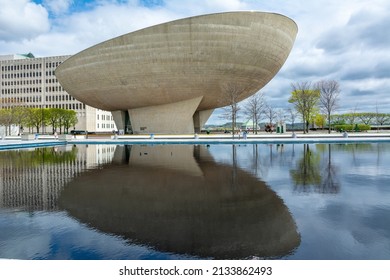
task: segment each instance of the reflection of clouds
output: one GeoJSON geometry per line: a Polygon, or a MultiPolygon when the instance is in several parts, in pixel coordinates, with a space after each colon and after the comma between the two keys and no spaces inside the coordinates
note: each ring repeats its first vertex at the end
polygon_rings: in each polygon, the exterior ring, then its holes
{"type": "Polygon", "coordinates": [[[390,225],[388,218],[382,219],[390,214],[388,208],[381,213],[373,209],[362,215],[362,209],[353,208],[349,205],[345,205],[340,202],[328,203],[319,207],[309,207],[316,203],[312,201],[312,203],[303,205],[301,209],[294,211],[295,216],[298,221],[298,225],[302,234],[302,243],[296,255],[292,257],[298,259],[302,258],[325,259],[388,259],[390,250],[389,239],[389,229],[390,225]]]}
{"type": "MultiPolygon", "coordinates": [[[[318,251],[317,258],[360,258],[364,259],[389,258],[390,209],[389,205],[390,197],[390,191],[365,184],[362,177],[351,182],[341,177],[343,188],[339,194],[330,196],[315,194],[297,196],[285,188],[278,193],[292,212],[302,236],[302,243],[295,258],[300,258],[302,253],[306,259],[314,251],[318,251]],[[300,254],[299,250],[304,250],[300,254]]],[[[272,188],[273,184],[268,181],[272,188]]]]}
{"type": "Polygon", "coordinates": [[[373,177],[374,180],[378,176],[386,176],[389,181],[387,182],[390,182],[390,178],[389,171],[376,165],[360,165],[362,166],[350,167],[348,169],[348,174],[351,175],[363,176],[367,178],[368,177],[373,177]]]}
{"type": "MultiPolygon", "coordinates": [[[[89,257],[91,259],[149,259],[154,257],[161,259],[177,259],[174,254],[168,254],[164,255],[146,247],[129,244],[120,238],[95,231],[69,217],[64,212],[55,212],[49,213],[37,212],[33,214],[25,212],[14,212],[11,216],[9,212],[0,211],[0,224],[7,224],[6,230],[0,230],[0,258],[19,259],[86,259],[89,257]]],[[[180,256],[182,260],[186,256],[180,256]]]]}
{"type": "Polygon", "coordinates": [[[44,255],[50,251],[50,240],[48,232],[42,230],[40,226],[35,223],[35,217],[25,212],[4,213],[7,215],[3,215],[4,212],[0,214],[0,224],[5,224],[6,225],[0,232],[0,240],[2,241],[0,244],[0,257],[14,259],[12,258],[29,259],[38,257],[37,252],[44,255]]]}
{"type": "MultiPolygon", "coordinates": [[[[284,201],[292,213],[302,237],[301,244],[295,254],[287,258],[302,259],[389,259],[390,255],[390,178],[389,173],[390,161],[384,160],[390,156],[390,144],[372,143],[371,144],[337,145],[332,145],[331,163],[337,167],[338,181],[341,187],[339,193],[327,195],[312,192],[306,193],[294,193],[289,176],[289,171],[302,154],[302,145],[295,145],[295,157],[292,156],[293,145],[284,145],[284,157],[291,155],[292,161],[287,161],[283,164],[270,165],[270,150],[267,154],[267,145],[260,145],[259,149],[262,155],[261,164],[270,166],[269,172],[258,173],[262,178],[284,201]]],[[[249,144],[244,157],[238,157],[238,165],[249,169],[252,149],[249,144]]],[[[328,156],[326,147],[319,145],[310,147],[321,153],[321,164],[326,164],[328,156]]],[[[281,159],[282,155],[273,153],[272,158],[274,162],[281,159]]],[[[218,160],[218,155],[214,155],[218,160]]]]}

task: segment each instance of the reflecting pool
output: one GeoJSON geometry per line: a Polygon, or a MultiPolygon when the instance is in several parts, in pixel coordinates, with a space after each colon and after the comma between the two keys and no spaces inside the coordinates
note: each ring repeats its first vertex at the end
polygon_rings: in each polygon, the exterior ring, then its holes
{"type": "Polygon", "coordinates": [[[390,143],[352,143],[348,144],[326,144],[170,145],[91,145],[64,146],[0,152],[0,258],[33,259],[390,259],[390,143]]]}

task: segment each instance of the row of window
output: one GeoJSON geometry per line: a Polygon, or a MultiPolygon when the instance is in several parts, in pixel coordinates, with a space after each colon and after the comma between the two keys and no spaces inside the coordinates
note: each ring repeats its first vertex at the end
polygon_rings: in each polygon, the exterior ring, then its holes
{"type": "Polygon", "coordinates": [[[15,71],[22,70],[27,70],[40,69],[42,68],[42,64],[38,63],[40,64],[32,64],[14,65],[2,66],[1,70],[4,71],[12,71],[17,70],[15,71]]]}
{"type": "Polygon", "coordinates": [[[34,80],[27,80],[9,81],[2,81],[2,86],[14,86],[34,84],[41,84],[42,82],[42,80],[40,79],[36,79],[34,80]]]}
{"type": "Polygon", "coordinates": [[[54,86],[50,87],[46,87],[46,92],[56,92],[63,91],[65,90],[61,87],[63,86],[54,86]]]}
{"type": "MultiPolygon", "coordinates": [[[[38,95],[34,96],[30,96],[16,97],[5,97],[1,98],[2,103],[17,103],[36,102],[40,102],[42,97],[38,95]]],[[[69,95],[58,95],[54,96],[50,95],[49,96],[45,96],[45,101],[48,102],[71,101],[75,101],[75,98],[69,95]]]]}
{"type": "Polygon", "coordinates": [[[1,90],[2,94],[13,94],[30,93],[40,93],[42,92],[42,88],[40,87],[30,87],[28,88],[7,89],[3,89],[1,90]]]}
{"type": "Polygon", "coordinates": [[[58,108],[70,110],[80,110],[85,109],[85,104],[79,103],[74,103],[70,104],[46,104],[45,107],[48,108],[58,108]]]}
{"type": "MultiPolygon", "coordinates": [[[[102,124],[102,128],[101,126],[102,129],[106,128],[110,128],[113,129],[114,128],[114,124],[102,124]]],[[[99,124],[98,122],[97,127],[99,130],[99,124]]]]}
{"type": "MultiPolygon", "coordinates": [[[[85,109],[85,104],[79,103],[73,104],[75,103],[71,104],[47,104],[43,106],[46,108],[56,108],[72,110],[78,110],[85,109]]],[[[5,109],[9,109],[13,108],[15,103],[11,104],[3,103],[1,107],[5,109]]],[[[25,104],[27,105],[23,105],[23,107],[30,108],[40,108],[35,104],[25,104]]],[[[33,97],[33,100],[28,101],[29,102],[41,102],[40,97],[33,97]],[[38,100],[36,101],[32,101],[34,100],[38,100]]]]}
{"type": "MultiPolygon", "coordinates": [[[[1,90],[2,94],[10,94],[29,93],[33,93],[42,92],[42,88],[40,87],[29,87],[27,88],[13,88],[3,89],[1,90]]],[[[46,92],[62,92],[65,90],[61,87],[63,86],[54,86],[50,87],[47,87],[45,88],[46,92]]]]}
{"type": "MultiPolygon", "coordinates": [[[[32,64],[14,65],[3,65],[1,68],[2,71],[12,71],[29,70],[42,69],[42,64],[40,63],[34,63],[36,64],[32,64]]],[[[46,68],[54,68],[59,67],[57,66],[61,64],[61,62],[46,62],[46,68]]]]}
{"type": "Polygon", "coordinates": [[[55,68],[59,66],[62,62],[46,62],[46,68],[51,68],[51,67],[55,68]]]}
{"type": "MultiPolygon", "coordinates": [[[[24,72],[22,73],[14,73],[2,74],[2,79],[8,79],[23,78],[40,77],[42,77],[42,72],[24,72]]],[[[51,72],[46,72],[47,77],[49,75],[47,74],[51,72]]],[[[53,74],[54,76],[54,73],[53,74]]]]}
{"type": "Polygon", "coordinates": [[[46,97],[46,101],[49,102],[67,101],[74,101],[75,99],[75,98],[69,95],[58,95],[52,96],[54,95],[47,95],[46,97]]]}
{"type": "Polygon", "coordinates": [[[56,79],[46,79],[46,83],[58,83],[58,80],[56,79]]]}
{"type": "MultiPolygon", "coordinates": [[[[112,115],[102,115],[101,117],[103,118],[100,118],[104,121],[105,120],[113,120],[113,119],[112,115]]],[[[99,120],[100,116],[101,115],[97,114],[97,120],[99,120]]]]}
{"type": "Polygon", "coordinates": [[[11,103],[12,104],[22,104],[32,102],[40,102],[42,101],[42,97],[40,96],[28,96],[26,97],[21,97],[5,98],[1,98],[3,104],[11,103]]]}
{"type": "MultiPolygon", "coordinates": [[[[42,72],[21,72],[19,73],[10,73],[6,74],[2,73],[1,77],[3,78],[1,79],[12,79],[38,77],[42,77],[42,72]]],[[[53,71],[47,71],[45,72],[46,76],[55,76],[55,72],[53,71]]]]}

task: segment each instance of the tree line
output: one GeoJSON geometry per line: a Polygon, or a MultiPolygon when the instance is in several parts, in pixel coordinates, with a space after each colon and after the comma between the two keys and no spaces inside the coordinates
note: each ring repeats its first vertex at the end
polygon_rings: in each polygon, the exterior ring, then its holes
{"type": "Polygon", "coordinates": [[[0,125],[5,126],[5,135],[10,135],[11,131],[11,126],[14,125],[18,126],[20,132],[26,131],[26,127],[30,132],[34,130],[38,133],[42,132],[48,125],[52,129],[51,133],[59,132],[60,134],[63,132],[68,133],[70,128],[75,126],[78,121],[77,116],[75,111],[58,108],[28,108],[20,106],[15,106],[15,107],[4,109],[0,109],[0,125]]]}
{"type": "Polygon", "coordinates": [[[335,125],[351,124],[351,125],[355,124],[359,122],[366,125],[385,125],[390,123],[390,114],[386,113],[382,113],[363,112],[359,113],[354,113],[336,114],[332,115],[332,124],[335,125]]]}
{"type": "Polygon", "coordinates": [[[276,109],[268,104],[263,93],[259,92],[245,100],[246,105],[242,106],[237,100],[241,100],[241,96],[245,93],[247,88],[229,84],[223,89],[224,93],[222,101],[231,105],[224,107],[224,111],[223,118],[231,120],[233,135],[235,131],[235,125],[240,112],[243,110],[245,115],[252,120],[254,125],[253,132],[256,133],[261,120],[265,120],[271,126],[276,122],[284,122],[289,119],[293,127],[296,119],[299,115],[304,123],[302,129],[304,133],[308,133],[310,124],[312,124],[322,128],[327,127],[329,134],[335,125],[347,124],[352,125],[361,124],[367,126],[375,124],[380,125],[388,124],[390,121],[390,114],[380,113],[377,108],[376,112],[360,113],[334,114],[339,106],[339,95],[341,91],[339,83],[334,80],[323,80],[315,83],[309,82],[299,82],[291,84],[291,94],[288,102],[293,105],[287,109],[276,109]]]}

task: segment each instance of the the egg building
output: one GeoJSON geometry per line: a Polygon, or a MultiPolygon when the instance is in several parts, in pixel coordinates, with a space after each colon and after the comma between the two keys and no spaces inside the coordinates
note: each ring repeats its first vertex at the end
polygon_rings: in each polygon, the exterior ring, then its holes
{"type": "Polygon", "coordinates": [[[280,14],[257,12],[228,12],[191,17],[157,25],[126,34],[98,44],[70,57],[56,69],[55,74],[66,91],[80,101],[93,107],[112,112],[117,128],[127,132],[140,133],[191,133],[198,132],[216,108],[229,105],[228,91],[232,89],[240,91],[240,101],[254,94],[267,84],[277,73],[286,60],[292,48],[297,32],[297,26],[293,20],[280,14]]]}

